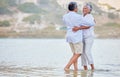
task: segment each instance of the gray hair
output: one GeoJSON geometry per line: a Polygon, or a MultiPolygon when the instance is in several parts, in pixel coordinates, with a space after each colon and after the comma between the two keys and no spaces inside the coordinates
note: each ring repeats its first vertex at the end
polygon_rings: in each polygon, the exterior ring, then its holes
{"type": "Polygon", "coordinates": [[[92,10],[93,9],[91,4],[87,3],[83,6],[87,6],[90,10],[91,13],[92,10]]]}

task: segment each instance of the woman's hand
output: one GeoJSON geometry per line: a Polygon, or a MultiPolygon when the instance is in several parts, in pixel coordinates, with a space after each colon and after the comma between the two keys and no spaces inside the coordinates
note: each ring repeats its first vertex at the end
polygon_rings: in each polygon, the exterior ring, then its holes
{"type": "Polygon", "coordinates": [[[73,29],[72,27],[72,31],[76,32],[77,31],[81,29],[77,26],[76,25],[73,29]]]}

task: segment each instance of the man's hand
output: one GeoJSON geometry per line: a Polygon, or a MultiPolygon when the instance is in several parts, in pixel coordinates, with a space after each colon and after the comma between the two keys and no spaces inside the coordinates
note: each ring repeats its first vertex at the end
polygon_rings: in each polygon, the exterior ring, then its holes
{"type": "Polygon", "coordinates": [[[80,30],[80,28],[76,26],[73,28],[72,27],[72,31],[76,32],[76,31],[80,30]]]}

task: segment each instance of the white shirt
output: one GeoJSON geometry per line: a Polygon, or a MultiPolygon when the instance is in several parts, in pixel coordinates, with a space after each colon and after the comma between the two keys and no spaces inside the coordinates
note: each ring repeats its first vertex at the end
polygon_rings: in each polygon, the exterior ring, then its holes
{"type": "Polygon", "coordinates": [[[63,16],[63,20],[65,24],[67,27],[67,31],[66,38],[67,42],[75,43],[82,42],[82,30],[78,30],[77,32],[73,32],[72,29],[74,26],[79,26],[81,24],[82,16],[74,12],[70,12],[68,13],[63,16]]]}
{"type": "Polygon", "coordinates": [[[92,37],[94,37],[94,27],[95,23],[94,18],[91,14],[86,14],[88,15],[83,16],[82,23],[81,25],[88,26],[92,26],[88,29],[84,29],[83,32],[83,38],[92,37]]]}

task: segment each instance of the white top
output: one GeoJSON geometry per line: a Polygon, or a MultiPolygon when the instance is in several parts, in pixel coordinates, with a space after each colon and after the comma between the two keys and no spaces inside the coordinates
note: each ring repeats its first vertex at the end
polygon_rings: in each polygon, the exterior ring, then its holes
{"type": "Polygon", "coordinates": [[[79,26],[81,24],[82,16],[74,12],[70,12],[68,13],[63,16],[63,20],[65,24],[67,27],[67,31],[66,38],[67,42],[75,43],[82,42],[82,30],[78,30],[77,32],[73,32],[72,29],[74,26],[79,26]]]}
{"type": "Polygon", "coordinates": [[[92,37],[94,37],[94,27],[95,23],[94,18],[91,14],[86,14],[88,15],[83,16],[82,23],[81,25],[88,26],[92,26],[88,29],[84,29],[83,32],[83,38],[92,37]]]}

